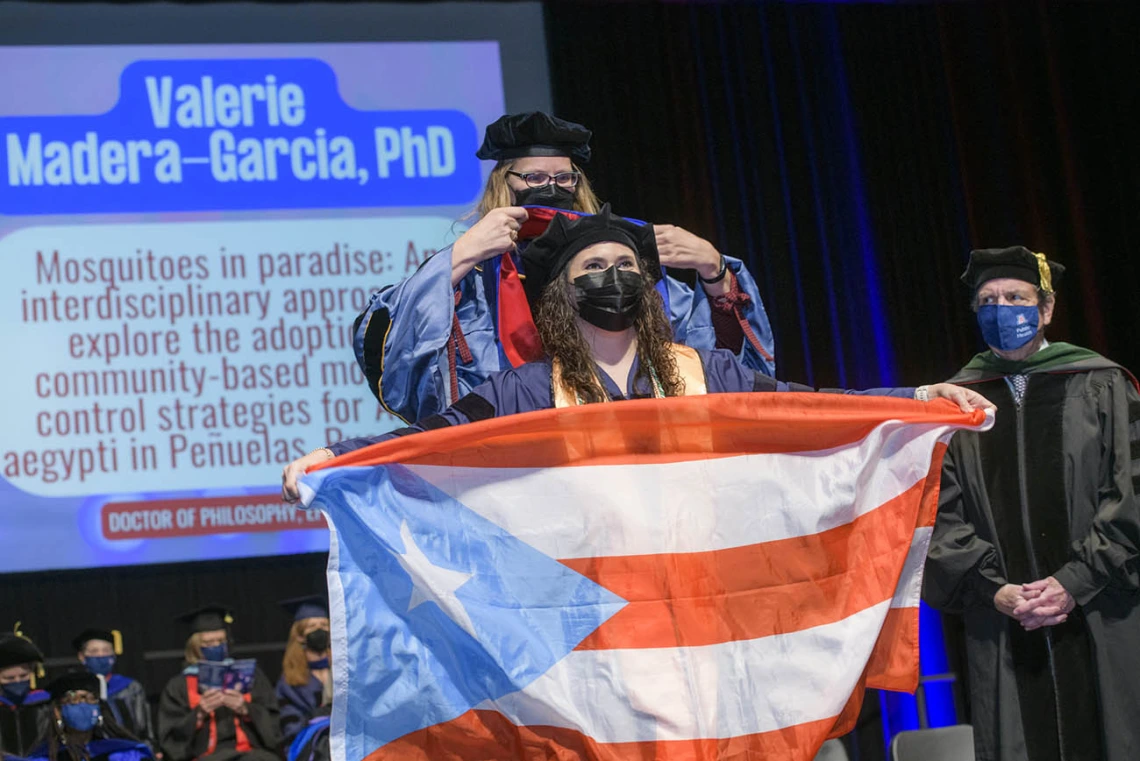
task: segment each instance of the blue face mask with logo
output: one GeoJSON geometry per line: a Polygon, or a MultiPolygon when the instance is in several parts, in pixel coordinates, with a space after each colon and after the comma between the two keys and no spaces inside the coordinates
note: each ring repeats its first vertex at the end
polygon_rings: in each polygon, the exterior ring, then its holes
{"type": "Polygon", "coordinates": [[[110,675],[116,661],[115,656],[86,656],[84,662],[87,669],[92,673],[103,676],[110,675]]]}
{"type": "Polygon", "coordinates": [[[99,706],[87,703],[62,705],[60,709],[62,720],[66,726],[76,731],[85,732],[92,730],[98,722],[100,715],[99,706]]]}
{"type": "Polygon", "coordinates": [[[226,643],[214,646],[205,646],[201,647],[201,652],[203,660],[215,662],[220,662],[226,660],[228,653],[228,647],[226,643]]]}
{"type": "Polygon", "coordinates": [[[978,307],[977,318],[984,340],[990,347],[1004,351],[1013,351],[1026,345],[1037,334],[1039,325],[1039,313],[1037,305],[1023,306],[996,304],[989,304],[978,307]]]}
{"type": "Polygon", "coordinates": [[[21,703],[32,687],[30,680],[24,680],[22,681],[12,682],[3,684],[0,688],[9,700],[16,703],[21,703]]]}

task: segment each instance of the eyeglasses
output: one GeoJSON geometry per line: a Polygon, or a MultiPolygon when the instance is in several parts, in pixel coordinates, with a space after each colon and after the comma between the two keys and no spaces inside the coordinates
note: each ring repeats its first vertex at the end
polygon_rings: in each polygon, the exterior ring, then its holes
{"type": "Polygon", "coordinates": [[[97,705],[99,702],[99,698],[89,693],[82,695],[76,692],[68,692],[60,699],[60,703],[64,705],[75,705],[82,704],[97,705]]]}
{"type": "Polygon", "coordinates": [[[549,185],[552,181],[558,186],[564,188],[575,188],[580,178],[580,173],[576,171],[563,172],[552,175],[546,172],[533,172],[521,173],[509,170],[506,173],[520,178],[530,187],[535,188],[549,185]]]}

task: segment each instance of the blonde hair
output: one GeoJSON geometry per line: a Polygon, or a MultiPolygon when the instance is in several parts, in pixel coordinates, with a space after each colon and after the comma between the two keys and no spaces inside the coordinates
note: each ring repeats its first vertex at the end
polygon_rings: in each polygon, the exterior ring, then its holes
{"type": "Polygon", "coordinates": [[[184,658],[186,663],[191,665],[196,664],[202,660],[201,647],[201,633],[195,632],[187,639],[184,650],[184,658]]]}
{"type": "MultiPolygon", "coordinates": [[[[497,163],[488,178],[482,198],[472,215],[482,217],[492,210],[513,205],[512,192],[507,180],[507,173],[514,167],[515,160],[504,160],[497,163]]],[[[602,205],[593,190],[586,175],[577,165],[572,162],[572,169],[580,174],[574,197],[573,210],[596,215],[602,205]]]]}
{"type": "Polygon", "coordinates": [[[311,673],[301,640],[305,619],[293,623],[289,635],[282,664],[282,672],[287,683],[292,686],[305,686],[309,681],[311,673]]]}

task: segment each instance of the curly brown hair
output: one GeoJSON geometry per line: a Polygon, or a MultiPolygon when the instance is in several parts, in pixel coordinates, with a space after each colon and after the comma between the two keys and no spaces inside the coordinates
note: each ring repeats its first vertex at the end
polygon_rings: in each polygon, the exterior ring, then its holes
{"type": "MultiPolygon", "coordinates": [[[[561,276],[554,278],[544,291],[535,314],[535,323],[548,357],[559,360],[562,380],[566,387],[585,403],[604,402],[606,396],[598,378],[590,348],[578,328],[576,302],[573,286],[565,272],[561,276]]],[[[637,336],[638,371],[634,380],[635,387],[643,383],[652,387],[651,369],[655,371],[666,396],[682,396],[685,388],[672,351],[672,330],[666,315],[662,299],[654,287],[654,281],[643,267],[644,291],[634,323],[637,336]]]]}

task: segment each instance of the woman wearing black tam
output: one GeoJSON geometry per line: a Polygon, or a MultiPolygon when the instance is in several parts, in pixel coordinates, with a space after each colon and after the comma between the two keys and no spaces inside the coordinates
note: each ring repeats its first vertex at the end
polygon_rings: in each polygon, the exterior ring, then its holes
{"type": "MultiPolygon", "coordinates": [[[[601,206],[581,168],[590,159],[590,131],[584,127],[540,112],[506,115],[489,126],[477,157],[496,162],[475,213],[476,222],[449,248],[432,257],[407,279],[374,295],[356,325],[355,353],[373,392],[389,411],[409,421],[439,412],[498,371],[518,366],[541,357],[541,345],[523,289],[527,263],[520,254],[560,209],[572,216],[596,213],[601,206]]],[[[740,260],[723,257],[710,243],[676,226],[651,227],[664,266],[694,271],[694,288],[668,276],[658,284],[673,340],[697,349],[729,348],[746,366],[770,376],[775,373],[771,328],[754,281],[740,260]]]]}
{"type": "Polygon", "coordinates": [[[52,725],[42,741],[29,757],[30,761],[144,761],[155,758],[149,747],[132,736],[113,719],[107,706],[99,697],[101,685],[96,675],[86,670],[76,669],[56,678],[47,686],[51,697],[52,725]]]}
{"type": "MultiPolygon", "coordinates": [[[[573,220],[557,215],[546,230],[524,253],[528,273],[526,287],[547,358],[495,374],[440,415],[429,416],[416,425],[381,436],[352,439],[309,454],[286,466],[282,495],[288,502],[297,500],[296,478],[311,465],[394,436],[522,412],[636,398],[653,398],[735,392],[810,391],[807,387],[780,382],[742,366],[731,352],[724,350],[699,350],[673,343],[660,296],[653,285],[661,274],[653,229],[610,214],[608,205],[597,215],[573,220]]],[[[878,389],[858,393],[924,399],[942,397],[954,400],[965,410],[992,406],[980,395],[947,383],[918,388],[878,389]]]]}

